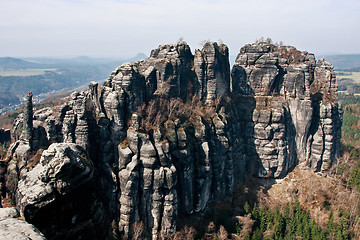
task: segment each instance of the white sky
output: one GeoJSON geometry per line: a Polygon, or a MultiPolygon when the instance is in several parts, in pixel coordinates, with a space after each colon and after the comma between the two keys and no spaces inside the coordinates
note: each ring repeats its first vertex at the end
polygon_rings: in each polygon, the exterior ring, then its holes
{"type": "Polygon", "coordinates": [[[0,57],[7,56],[17,57],[36,56],[69,56],[84,55],[96,57],[102,56],[123,57],[133,56],[140,52],[149,55],[151,49],[156,48],[159,44],[174,43],[182,36],[192,49],[201,47],[200,43],[204,40],[216,41],[220,39],[229,46],[231,54],[237,54],[243,44],[254,42],[259,37],[270,37],[275,41],[282,41],[286,44],[293,45],[299,49],[321,54],[334,53],[360,53],[359,43],[360,35],[360,0],[197,0],[183,0],[179,1],[169,0],[0,0],[0,57]]]}

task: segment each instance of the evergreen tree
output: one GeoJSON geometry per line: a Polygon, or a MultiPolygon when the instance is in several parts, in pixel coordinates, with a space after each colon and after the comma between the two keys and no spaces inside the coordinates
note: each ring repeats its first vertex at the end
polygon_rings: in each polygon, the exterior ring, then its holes
{"type": "Polygon", "coordinates": [[[251,213],[254,220],[258,220],[259,219],[258,208],[256,203],[255,203],[252,210],[252,213],[251,213]]]}
{"type": "Polygon", "coordinates": [[[264,232],[267,230],[267,225],[268,221],[267,217],[268,217],[264,206],[261,206],[259,212],[260,229],[263,233],[264,232]]]}
{"type": "Polygon", "coordinates": [[[263,238],[261,230],[258,228],[257,227],[253,235],[252,240],[262,240],[263,238]]]}
{"type": "Polygon", "coordinates": [[[328,237],[329,236],[330,237],[335,235],[335,231],[336,229],[333,219],[333,212],[331,212],[329,218],[327,225],[326,233],[328,237]]]}
{"type": "Polygon", "coordinates": [[[244,210],[247,215],[250,211],[250,206],[248,202],[246,201],[244,205],[244,210]]]}

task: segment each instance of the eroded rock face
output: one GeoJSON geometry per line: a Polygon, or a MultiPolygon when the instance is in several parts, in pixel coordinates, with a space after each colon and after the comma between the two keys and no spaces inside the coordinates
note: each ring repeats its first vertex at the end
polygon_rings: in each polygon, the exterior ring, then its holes
{"type": "Polygon", "coordinates": [[[19,212],[15,209],[17,208],[11,207],[7,207],[9,208],[0,208],[0,219],[9,218],[15,218],[19,217],[19,212]]]}
{"type": "Polygon", "coordinates": [[[32,99],[32,93],[29,93],[27,97],[27,99],[25,105],[24,117],[23,128],[20,138],[20,139],[29,143],[31,150],[32,144],[33,132],[33,118],[32,99]]]}
{"type": "Polygon", "coordinates": [[[218,45],[217,43],[211,42],[206,42],[204,45],[202,51],[196,49],[194,59],[194,65],[196,76],[195,87],[196,85],[196,93],[200,98],[210,102],[214,100],[219,96],[229,93],[230,87],[230,74],[229,55],[227,46],[223,44],[218,45]]]}
{"type": "Polygon", "coordinates": [[[240,49],[240,53],[232,70],[232,85],[234,92],[239,92],[243,94],[255,96],[256,106],[253,112],[253,116],[254,132],[256,152],[261,163],[259,176],[283,176],[298,163],[306,163],[318,172],[325,161],[331,164],[339,153],[339,140],[341,128],[341,115],[335,101],[337,97],[337,87],[333,67],[322,58],[317,63],[313,54],[298,51],[294,47],[278,46],[264,43],[260,44],[249,44],[240,49]],[[326,128],[326,134],[322,130],[326,128]],[[328,147],[324,147],[326,141],[328,147]]]}
{"type": "MultiPolygon", "coordinates": [[[[190,48],[184,41],[176,44],[162,45],[152,51],[149,58],[141,61],[123,64],[113,71],[100,90],[95,82],[89,84],[89,92],[74,92],[58,114],[50,109],[39,110],[34,113],[31,138],[17,141],[9,148],[6,185],[8,194],[16,192],[17,206],[28,221],[34,224],[50,239],[59,239],[67,234],[78,237],[91,236],[106,240],[110,221],[114,233],[131,238],[135,222],[143,222],[146,230],[144,236],[153,239],[170,236],[176,229],[178,219],[205,210],[210,202],[232,196],[237,186],[245,177],[245,173],[267,178],[284,176],[299,163],[318,171],[324,170],[334,162],[339,152],[341,124],[341,110],[336,103],[337,86],[332,66],[324,60],[316,61],[314,55],[288,46],[276,46],[265,43],[249,44],[242,48],[230,73],[227,47],[222,44],[208,42],[192,56],[190,48]],[[30,150],[36,150],[44,148],[39,165],[28,167],[30,150]],[[59,207],[63,213],[59,218],[51,217],[45,222],[42,217],[49,209],[53,211],[59,207]]],[[[30,119],[26,114],[15,121],[13,131],[30,119]]]]}
{"type": "Polygon", "coordinates": [[[25,240],[29,239],[36,240],[44,240],[46,239],[42,233],[36,228],[32,225],[24,221],[16,219],[19,215],[19,213],[13,206],[8,208],[0,208],[0,238],[3,240],[25,240]]]}
{"type": "Polygon", "coordinates": [[[107,214],[100,199],[99,189],[100,189],[99,179],[92,163],[88,158],[84,150],[78,145],[66,143],[54,143],[47,150],[43,152],[40,162],[36,167],[24,174],[18,184],[16,195],[16,204],[25,220],[33,224],[50,239],[106,239],[108,235],[108,229],[107,214]]]}

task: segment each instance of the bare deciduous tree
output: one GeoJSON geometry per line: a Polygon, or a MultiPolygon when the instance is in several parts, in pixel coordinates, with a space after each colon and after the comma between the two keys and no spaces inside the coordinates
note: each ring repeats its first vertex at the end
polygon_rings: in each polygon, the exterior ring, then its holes
{"type": "Polygon", "coordinates": [[[132,226],[132,230],[133,234],[132,238],[133,240],[137,240],[142,239],[142,235],[145,229],[145,227],[142,221],[140,222],[134,222],[132,226]]]}
{"type": "Polygon", "coordinates": [[[217,238],[220,240],[224,240],[228,239],[228,233],[224,227],[224,226],[221,225],[217,233],[217,238]]]}
{"type": "Polygon", "coordinates": [[[244,239],[245,236],[250,234],[252,232],[252,228],[255,222],[255,220],[251,219],[251,214],[248,214],[244,216],[236,216],[236,219],[238,223],[242,228],[241,229],[240,235],[240,239],[244,239]]]}
{"type": "Polygon", "coordinates": [[[188,227],[186,224],[182,230],[175,233],[170,237],[170,239],[175,240],[190,240],[195,239],[196,231],[193,227],[188,227]]]}
{"type": "Polygon", "coordinates": [[[185,238],[186,239],[194,239],[196,234],[196,230],[192,227],[185,226],[182,230],[183,235],[185,238]]]}

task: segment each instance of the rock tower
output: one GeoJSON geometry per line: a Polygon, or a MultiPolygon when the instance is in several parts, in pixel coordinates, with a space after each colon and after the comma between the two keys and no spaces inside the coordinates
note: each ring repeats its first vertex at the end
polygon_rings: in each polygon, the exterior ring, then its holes
{"type": "Polygon", "coordinates": [[[50,239],[68,238],[89,235],[89,229],[96,229],[96,233],[90,235],[95,239],[105,239],[109,237],[110,222],[114,233],[131,238],[134,223],[142,221],[146,230],[145,235],[149,238],[167,237],[176,231],[178,219],[204,211],[210,202],[232,196],[238,184],[242,182],[247,174],[263,178],[277,178],[286,176],[298,163],[321,172],[335,162],[339,153],[342,114],[337,102],[337,88],[333,67],[323,59],[316,61],[314,55],[289,46],[276,46],[265,42],[245,45],[241,50],[231,71],[227,45],[208,42],[193,55],[185,41],[174,44],[162,45],[152,51],[149,58],[136,62],[123,64],[112,72],[99,91],[97,83],[91,83],[87,92],[74,92],[55,115],[55,110],[48,108],[32,113],[31,95],[28,96],[25,115],[16,120],[13,132],[16,140],[19,123],[24,122],[20,139],[11,146],[8,158],[9,162],[7,171],[14,181],[7,181],[8,196],[16,196],[16,203],[25,219],[36,226],[50,239]],[[35,167],[12,167],[21,149],[21,141],[26,140],[30,143],[35,139],[31,151],[43,150],[35,167]],[[55,219],[47,216],[54,216],[60,207],[66,214],[55,219]],[[37,127],[33,129],[33,120],[37,127]]]}

